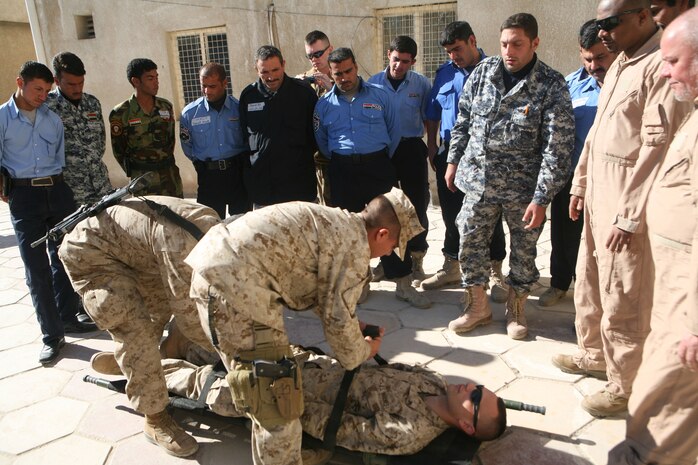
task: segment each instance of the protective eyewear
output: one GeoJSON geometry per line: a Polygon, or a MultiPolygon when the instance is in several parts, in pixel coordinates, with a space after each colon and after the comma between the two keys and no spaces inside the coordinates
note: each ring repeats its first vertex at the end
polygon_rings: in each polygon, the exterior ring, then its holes
{"type": "Polygon", "coordinates": [[[470,399],[472,403],[474,408],[473,417],[473,429],[477,430],[478,417],[480,404],[482,399],[484,385],[476,385],[476,388],[470,394],[470,399]]]}
{"type": "Polygon", "coordinates": [[[312,60],[313,58],[317,59],[319,58],[328,50],[329,46],[325,48],[325,49],[310,53],[306,54],[306,58],[307,56],[308,60],[312,60]]]}
{"type": "Polygon", "coordinates": [[[596,20],[595,23],[598,28],[607,32],[609,32],[621,24],[621,17],[629,14],[638,13],[645,8],[636,8],[621,12],[616,15],[605,18],[600,20],[596,20]]]}

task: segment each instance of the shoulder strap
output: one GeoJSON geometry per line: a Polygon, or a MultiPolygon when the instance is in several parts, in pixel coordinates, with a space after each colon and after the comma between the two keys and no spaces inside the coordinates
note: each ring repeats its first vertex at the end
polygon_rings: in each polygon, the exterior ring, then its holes
{"type": "Polygon", "coordinates": [[[322,448],[331,452],[334,451],[336,444],[336,435],[340,425],[347,399],[349,390],[355,374],[359,371],[360,366],[352,370],[347,370],[344,375],[324,433],[322,448]]]}
{"type": "Polygon", "coordinates": [[[142,198],[146,205],[156,212],[158,215],[162,216],[184,229],[193,237],[198,241],[205,235],[195,224],[176,213],[166,206],[146,198],[142,198]]]}

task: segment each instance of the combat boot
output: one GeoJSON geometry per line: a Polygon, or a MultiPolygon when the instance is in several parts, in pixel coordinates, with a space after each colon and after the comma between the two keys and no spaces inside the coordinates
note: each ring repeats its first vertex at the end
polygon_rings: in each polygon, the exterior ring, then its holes
{"type": "Polygon", "coordinates": [[[458,333],[464,333],[470,331],[478,326],[490,323],[492,319],[492,315],[484,286],[473,286],[465,288],[464,303],[464,310],[462,315],[456,319],[451,321],[448,326],[449,330],[458,333]]]}
{"type": "Polygon", "coordinates": [[[422,281],[421,284],[422,289],[427,290],[439,289],[448,285],[456,284],[460,284],[461,280],[461,271],[459,261],[448,256],[445,256],[444,264],[440,270],[434,275],[422,281]]]}
{"type": "Polygon", "coordinates": [[[507,301],[508,295],[508,286],[506,283],[502,273],[502,261],[491,260],[490,277],[490,295],[493,301],[497,303],[503,303],[507,301]]]}
{"type": "Polygon", "coordinates": [[[423,262],[426,252],[424,251],[411,251],[412,267],[412,275],[413,279],[412,284],[413,287],[419,287],[422,281],[427,277],[423,269],[423,262]]]}
{"type": "Polygon", "coordinates": [[[510,285],[506,307],[507,333],[510,338],[517,340],[525,338],[527,335],[527,323],[524,311],[528,293],[518,293],[510,285]]]}
{"type": "Polygon", "coordinates": [[[180,427],[165,409],[161,412],[153,415],[145,415],[144,435],[148,441],[164,449],[168,454],[180,457],[187,457],[195,454],[198,450],[199,446],[196,440],[180,427]]]}
{"type": "Polygon", "coordinates": [[[538,301],[538,305],[542,307],[549,307],[555,305],[566,295],[567,291],[555,288],[551,286],[541,295],[538,301]]]}
{"type": "Polygon", "coordinates": [[[160,343],[160,353],[162,358],[185,359],[188,350],[192,343],[179,329],[174,319],[169,323],[168,336],[160,343]]]}
{"type": "Polygon", "coordinates": [[[416,290],[412,285],[412,274],[396,279],[397,288],[396,286],[395,296],[400,300],[406,301],[416,308],[425,309],[431,307],[431,303],[428,298],[416,290]]]}
{"type": "Polygon", "coordinates": [[[627,411],[628,399],[623,397],[618,396],[610,392],[604,388],[600,391],[592,395],[585,397],[581,405],[583,409],[595,417],[602,418],[619,415],[627,411]]]}
{"type": "Polygon", "coordinates": [[[330,451],[322,449],[309,449],[303,448],[301,451],[303,465],[322,465],[327,463],[331,459],[333,455],[330,451]]]}
{"type": "Polygon", "coordinates": [[[97,352],[90,358],[90,363],[93,370],[99,373],[109,375],[123,375],[121,369],[117,363],[114,352],[97,352]]]}

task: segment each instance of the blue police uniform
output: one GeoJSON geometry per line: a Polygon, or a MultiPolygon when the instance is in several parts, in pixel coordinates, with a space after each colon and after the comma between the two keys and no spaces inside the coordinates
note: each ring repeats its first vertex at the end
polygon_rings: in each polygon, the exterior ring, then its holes
{"type": "Polygon", "coordinates": [[[561,191],[555,196],[551,204],[551,287],[562,290],[568,290],[574,277],[583,223],[582,213],[579,220],[573,222],[569,217],[569,205],[572,176],[582,151],[586,137],[594,121],[598,104],[598,99],[601,89],[596,79],[588,74],[583,66],[565,78],[571,96],[575,122],[575,144],[571,159],[572,163],[570,175],[568,181],[561,191]]]}
{"type": "Polygon", "coordinates": [[[65,164],[64,143],[64,130],[60,117],[42,105],[35,110],[34,124],[17,106],[12,96],[9,101],[0,106],[0,166],[11,179],[10,183],[9,202],[11,217],[25,269],[26,280],[42,333],[43,344],[56,344],[64,337],[64,323],[75,323],[80,299],[74,291],[57,253],[59,243],[49,240],[47,246],[32,248],[30,244],[44,236],[52,227],[75,210],[73,193],[63,179],[62,170],[65,164]]]}
{"type": "MultiPolygon", "coordinates": [[[[426,110],[426,119],[430,121],[440,121],[440,128],[439,132],[441,144],[434,160],[437,188],[445,230],[444,244],[442,252],[451,258],[458,259],[460,239],[460,233],[455,223],[463,202],[464,194],[460,191],[452,192],[447,188],[444,178],[447,166],[447,157],[451,136],[451,131],[456,122],[458,114],[458,102],[465,84],[476,65],[463,68],[457,67],[453,61],[447,61],[437,69],[426,110]]],[[[490,260],[502,261],[506,257],[505,238],[501,217],[495,227],[490,247],[490,260]]],[[[485,53],[479,48],[480,61],[487,57],[485,53]]]]}
{"type": "MultiPolygon", "coordinates": [[[[383,86],[388,93],[392,95],[399,109],[400,135],[400,142],[391,160],[396,170],[397,179],[401,187],[414,206],[421,225],[426,230],[412,239],[408,242],[408,252],[414,251],[426,252],[428,248],[427,237],[428,225],[427,210],[429,199],[427,148],[422,138],[425,130],[426,109],[429,99],[431,85],[426,77],[411,70],[407,72],[404,78],[396,88],[388,78],[389,70],[387,69],[370,77],[368,82],[383,86]]],[[[405,257],[405,268],[408,264],[411,272],[411,258],[408,253],[405,257]]]]}
{"type": "Polygon", "coordinates": [[[221,218],[225,218],[227,209],[229,214],[233,215],[249,211],[251,207],[243,182],[244,154],[248,154],[248,147],[244,141],[240,121],[239,102],[231,96],[227,96],[220,111],[212,108],[206,98],[202,97],[183,108],[180,124],[180,140],[184,154],[193,162],[198,179],[197,202],[215,209],[221,218]]]}

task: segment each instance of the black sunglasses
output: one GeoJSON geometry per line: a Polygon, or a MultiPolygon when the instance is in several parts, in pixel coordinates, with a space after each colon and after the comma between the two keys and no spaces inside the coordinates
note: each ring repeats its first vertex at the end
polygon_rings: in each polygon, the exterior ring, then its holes
{"type": "Polygon", "coordinates": [[[325,49],[310,53],[306,54],[306,57],[310,60],[314,58],[319,58],[328,50],[329,46],[325,48],[325,49]]]}
{"type": "Polygon", "coordinates": [[[473,425],[473,429],[476,430],[478,421],[479,408],[482,398],[484,385],[476,385],[476,389],[472,391],[470,395],[470,399],[473,404],[474,408],[473,425]]]}
{"type": "Polygon", "coordinates": [[[636,8],[621,12],[616,15],[595,21],[596,26],[601,30],[609,32],[621,24],[621,17],[629,14],[638,13],[645,8],[636,8]]]}

